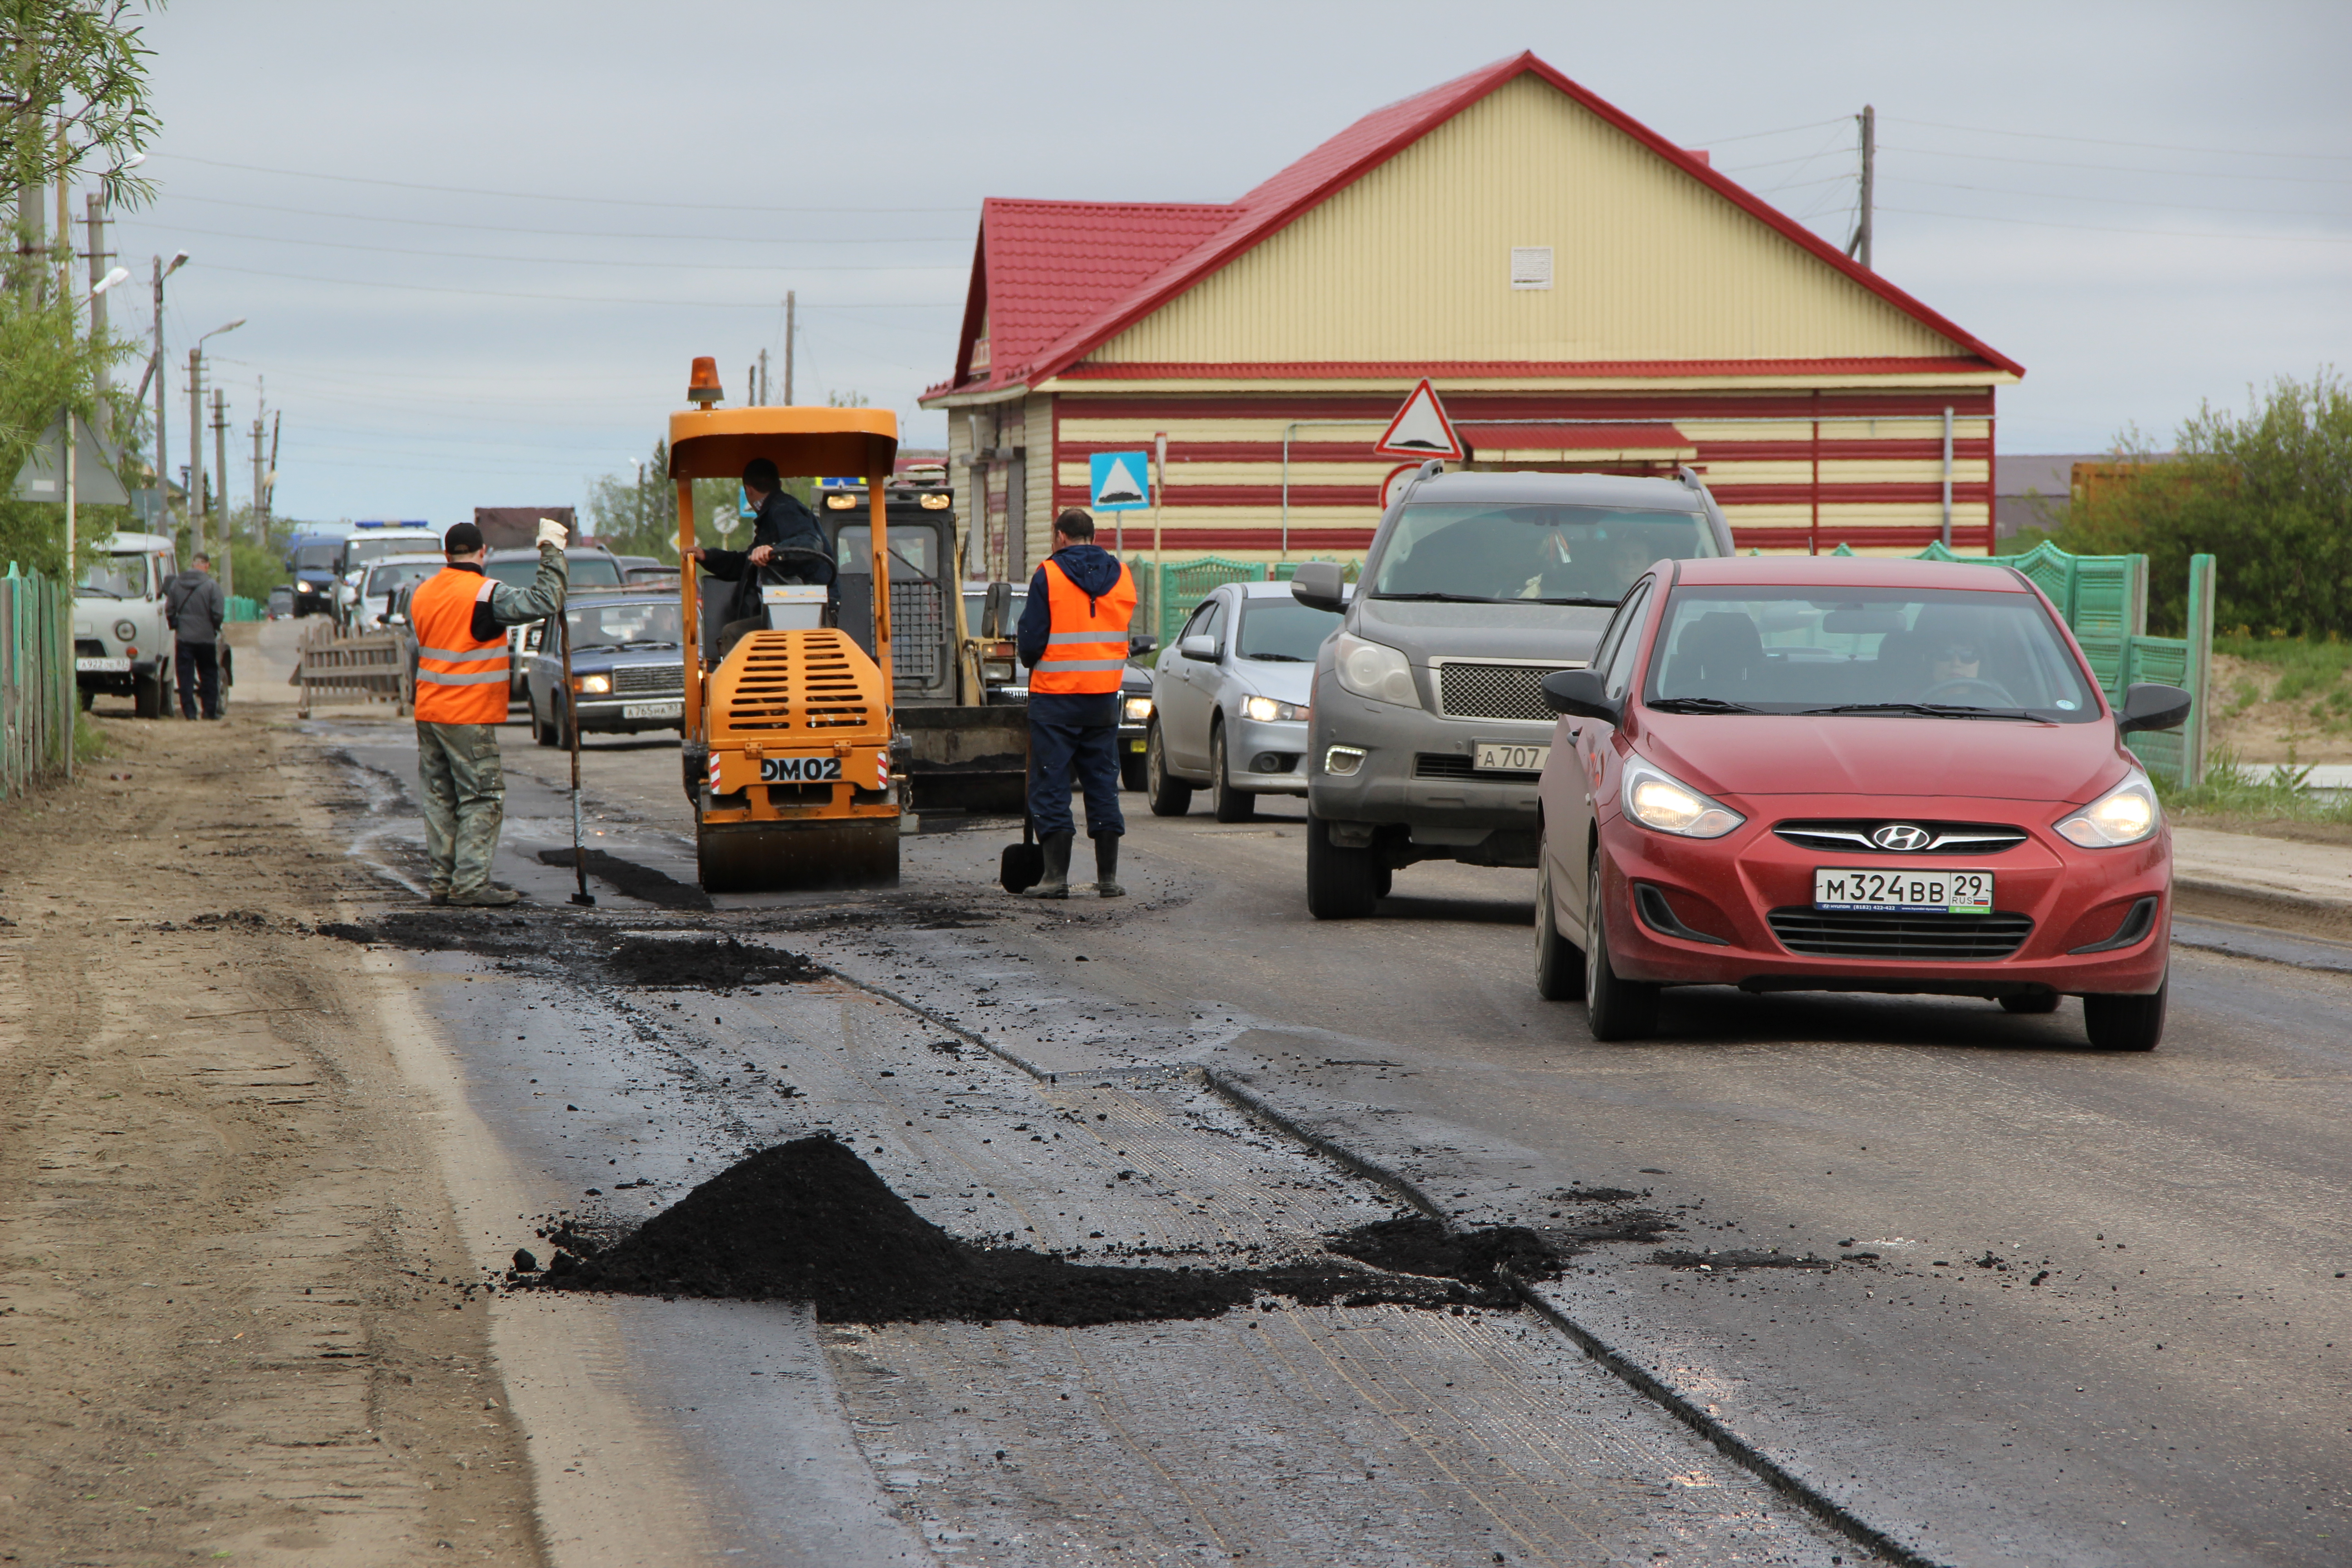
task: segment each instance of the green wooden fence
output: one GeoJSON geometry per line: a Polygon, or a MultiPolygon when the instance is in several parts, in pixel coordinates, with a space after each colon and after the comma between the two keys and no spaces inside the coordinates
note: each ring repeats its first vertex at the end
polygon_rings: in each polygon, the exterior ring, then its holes
{"type": "Polygon", "coordinates": [[[59,586],[37,574],[22,574],[13,563],[0,580],[0,799],[18,797],[44,780],[70,776],[77,696],[70,637],[70,600],[59,586]]]}

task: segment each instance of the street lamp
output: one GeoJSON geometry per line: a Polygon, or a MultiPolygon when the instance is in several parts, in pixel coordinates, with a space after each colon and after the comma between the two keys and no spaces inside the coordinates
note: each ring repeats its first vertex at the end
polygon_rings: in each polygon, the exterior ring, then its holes
{"type": "MultiPolygon", "coordinates": [[[[75,578],[78,546],[78,443],[75,416],[69,403],[63,411],[60,422],[64,490],[66,563],[68,580],[75,578]]],[[[129,277],[127,269],[116,267],[89,289],[86,298],[90,301],[97,301],[110,289],[129,277]]]]}
{"type": "MultiPolygon", "coordinates": [[[[204,479],[202,443],[202,344],[211,337],[233,331],[247,323],[241,317],[200,336],[190,349],[191,442],[190,478],[188,498],[193,520],[191,552],[202,552],[205,545],[205,529],[201,501],[204,479]]],[[[225,504],[222,510],[222,544],[226,545],[226,513],[225,504]]]]}

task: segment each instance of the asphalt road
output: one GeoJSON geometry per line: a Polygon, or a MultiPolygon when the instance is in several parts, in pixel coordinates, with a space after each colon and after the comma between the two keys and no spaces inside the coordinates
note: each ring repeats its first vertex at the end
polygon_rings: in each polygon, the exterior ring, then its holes
{"type": "MultiPolygon", "coordinates": [[[[1600,1246],[1551,1292],[1565,1315],[1734,1435],[1927,1560],[1970,1563],[2339,1563],[2352,1559],[2352,1279],[2346,1089],[2352,984],[2343,975],[2177,947],[2169,1035],[2152,1056],[2104,1056],[2084,1047],[2078,1005],[2028,1019],[1969,1000],[1669,993],[1656,1041],[1601,1046],[1585,1035],[1580,1006],[1539,1002],[1529,984],[1531,874],[1424,865],[1403,871],[1375,920],[1318,924],[1303,910],[1302,802],[1274,802],[1258,824],[1154,819],[1129,795],[1128,900],[1043,906],[988,892],[1002,833],[932,833],[906,840],[904,901],[948,898],[1003,918],[961,922],[861,921],[851,899],[810,949],[1050,1071],[1196,1061],[1352,1156],[1395,1173],[1467,1221],[1543,1219],[1592,1187],[1627,1188],[1680,1220],[1678,1267],[1654,1244],[1600,1246]]],[[[592,743],[590,796],[612,852],[692,878],[674,749],[592,743]]],[[[530,855],[527,823],[510,874],[548,897],[565,890],[530,855]]],[[[510,746],[513,770],[555,776],[555,756],[510,746]]]]}

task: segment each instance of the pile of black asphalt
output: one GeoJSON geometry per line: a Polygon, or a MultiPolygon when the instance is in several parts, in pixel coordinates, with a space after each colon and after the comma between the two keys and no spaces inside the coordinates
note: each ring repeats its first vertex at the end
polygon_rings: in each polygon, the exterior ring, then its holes
{"type": "Polygon", "coordinates": [[[1331,1263],[1267,1268],[1126,1268],[1083,1265],[1025,1248],[978,1246],[952,1237],[916,1213],[846,1144],[824,1135],[762,1148],[693,1189],[676,1205],[632,1229],[600,1241],[576,1224],[556,1224],[541,1233],[557,1247],[546,1268],[524,1250],[508,1281],[519,1287],[647,1296],[805,1302],[825,1321],[1008,1321],[1067,1326],[1212,1317],[1269,1297],[1314,1305],[1394,1304],[1434,1310],[1506,1309],[1517,1302],[1496,1269],[1507,1263],[1521,1279],[1556,1275],[1559,1258],[1538,1233],[1511,1228],[1449,1237],[1434,1219],[1385,1221],[1330,1239],[1331,1263]]]}
{"type": "Polygon", "coordinates": [[[826,971],[798,952],[740,942],[731,935],[615,933],[595,923],[574,921],[551,911],[523,913],[428,909],[393,911],[362,922],[328,922],[318,927],[320,934],[355,943],[425,952],[463,952],[499,960],[557,959],[607,983],[634,988],[728,991],[745,986],[803,984],[825,977],[826,971]]]}

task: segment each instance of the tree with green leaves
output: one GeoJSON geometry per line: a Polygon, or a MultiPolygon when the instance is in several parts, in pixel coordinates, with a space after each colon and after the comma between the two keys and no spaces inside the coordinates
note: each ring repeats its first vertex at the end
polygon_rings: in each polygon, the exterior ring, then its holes
{"type": "Polygon", "coordinates": [[[2206,405],[2179,427],[2171,458],[2158,458],[2136,429],[2118,440],[2117,459],[2137,467],[2130,481],[2101,487],[2071,508],[2061,544],[2083,553],[2145,553],[2150,557],[2151,628],[2178,635],[2184,622],[2188,558],[2200,552],[2217,556],[2216,626],[2307,637],[2352,636],[2352,388],[2333,370],[2322,369],[2307,382],[2281,376],[2266,390],[2252,390],[2244,415],[2206,405]]]}
{"type": "MultiPolygon", "coordinates": [[[[0,0],[0,184],[14,193],[12,261],[0,291],[0,493],[22,468],[41,434],[64,410],[126,436],[137,431],[137,410],[117,395],[101,416],[99,371],[129,352],[120,340],[95,341],[83,328],[84,289],[76,281],[71,228],[52,234],[50,202],[76,182],[94,182],[112,206],[135,207],[152,195],[150,184],[131,171],[158,128],[145,75],[152,52],[144,47],[135,16],[150,8],[145,0],[0,0]]],[[[0,500],[0,558],[54,572],[65,567],[62,506],[0,500]]],[[[93,543],[131,521],[127,508],[90,508],[80,534],[93,543]]]]}
{"type": "MultiPolygon", "coordinates": [[[[647,555],[669,563],[676,560],[677,519],[675,482],[670,477],[667,439],[657,439],[644,470],[604,475],[590,479],[583,510],[593,537],[617,553],[647,555]]],[[[732,534],[746,526],[736,515],[742,490],[739,481],[731,479],[696,479],[694,494],[698,540],[703,544],[728,547],[732,534]]],[[[813,483],[806,478],[787,478],[782,488],[807,504],[812,500],[813,483]]],[[[740,547],[741,536],[730,541],[740,547]]]]}

